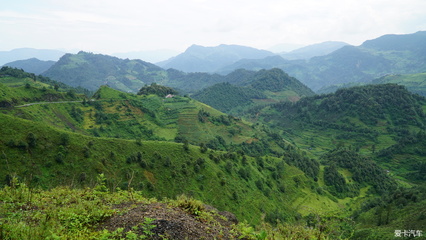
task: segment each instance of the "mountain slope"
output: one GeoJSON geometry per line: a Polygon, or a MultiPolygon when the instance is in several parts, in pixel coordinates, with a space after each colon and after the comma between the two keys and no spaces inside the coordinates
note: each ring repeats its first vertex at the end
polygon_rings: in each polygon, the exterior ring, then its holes
{"type": "Polygon", "coordinates": [[[77,96],[76,93],[85,94],[86,96],[91,95],[91,92],[80,87],[76,88],[71,87],[63,83],[55,81],[43,76],[37,76],[32,73],[28,73],[20,69],[12,68],[5,66],[0,69],[0,84],[2,84],[0,100],[2,107],[11,107],[33,102],[49,101],[72,100],[82,99],[84,96],[77,96]]]}
{"type": "Polygon", "coordinates": [[[296,101],[304,96],[311,96],[314,94],[311,90],[294,78],[289,76],[280,69],[273,69],[269,70],[261,70],[257,72],[253,72],[241,70],[236,71],[227,75],[228,82],[217,84],[202,90],[190,96],[196,99],[227,113],[240,114],[243,109],[260,105],[270,104],[274,102],[285,101],[296,101]],[[228,83],[231,82],[236,85],[228,83]]]}
{"type": "Polygon", "coordinates": [[[426,84],[425,80],[426,78],[426,73],[418,73],[416,74],[389,74],[373,80],[369,82],[355,82],[343,84],[333,85],[326,87],[320,89],[316,92],[320,94],[325,94],[335,92],[337,89],[353,87],[354,86],[360,86],[370,84],[384,84],[391,83],[405,86],[410,92],[418,94],[426,97],[426,88],[425,90],[426,84]]]}
{"type": "Polygon", "coordinates": [[[143,85],[154,82],[162,82],[165,77],[165,72],[160,68],[150,63],[145,62],[141,60],[125,60],[105,55],[88,53],[82,51],[77,54],[65,54],[62,58],[43,74],[43,75],[62,82],[72,86],[80,86],[94,91],[102,85],[107,84],[112,87],[127,92],[137,92],[143,85]]]}
{"type": "MultiPolygon", "coordinates": [[[[241,155],[228,155],[224,152],[201,153],[199,147],[189,145],[186,151],[181,143],[145,141],[139,144],[132,140],[105,138],[95,138],[69,132],[55,130],[44,124],[21,119],[3,113],[0,114],[1,130],[0,149],[3,154],[1,160],[2,165],[7,167],[0,170],[3,185],[7,184],[7,179],[13,175],[32,186],[53,187],[60,185],[87,186],[94,186],[98,173],[104,173],[107,180],[106,184],[109,189],[114,190],[118,187],[125,189],[132,187],[138,190],[143,190],[145,196],[162,198],[164,197],[173,198],[181,194],[186,194],[195,196],[222,209],[235,212],[239,218],[255,223],[260,220],[261,209],[272,215],[278,208],[279,199],[291,199],[304,198],[304,194],[299,191],[290,179],[297,176],[303,183],[310,185],[313,181],[308,179],[297,168],[288,166],[284,163],[285,172],[274,180],[270,175],[270,171],[263,173],[257,169],[256,161],[250,157],[246,157],[247,165],[241,165],[241,155]],[[241,168],[248,172],[247,181],[241,181],[238,172],[241,168]],[[279,191],[279,187],[285,184],[287,195],[279,191]],[[27,159],[26,163],[21,164],[18,159],[27,159]],[[257,181],[263,185],[256,186],[257,181]]],[[[290,205],[285,207],[280,204],[280,213],[290,216],[295,213],[290,205]]],[[[275,166],[283,160],[270,158],[271,163],[265,163],[264,167],[275,166]]],[[[324,197],[321,201],[332,202],[324,197]]]]}
{"type": "Polygon", "coordinates": [[[404,86],[410,91],[426,97],[426,73],[420,73],[416,74],[407,74],[387,75],[377,79],[372,80],[372,84],[381,84],[392,83],[402,85],[404,86]]]}
{"type": "Polygon", "coordinates": [[[263,50],[259,50],[254,48],[235,45],[225,45],[223,44],[215,47],[206,47],[195,45],[193,45],[187,49],[184,53],[178,55],[166,61],[158,63],[157,64],[165,69],[172,68],[186,72],[213,72],[225,66],[233,63],[243,58],[254,59],[265,58],[263,57],[274,55],[273,53],[263,50]]]}
{"type": "Polygon", "coordinates": [[[348,45],[347,43],[334,41],[327,41],[329,42],[325,42],[311,45],[297,49],[287,53],[283,53],[279,55],[286,59],[291,60],[302,59],[309,59],[313,57],[326,55],[331,53],[334,51],[339,49],[344,46],[348,45]]]}
{"type": "MultiPolygon", "coordinates": [[[[103,86],[94,96],[94,101],[69,101],[37,104],[20,107],[0,109],[0,164],[5,167],[0,169],[1,185],[8,185],[16,179],[33,187],[51,188],[62,185],[83,187],[95,185],[100,173],[107,178],[102,181],[110,191],[117,191],[117,187],[131,190],[142,190],[145,196],[162,198],[166,197],[171,198],[181,194],[194,196],[221,209],[234,212],[239,219],[247,220],[251,224],[258,224],[264,212],[266,221],[274,223],[276,219],[294,219],[298,211],[304,212],[300,204],[306,201],[315,201],[320,211],[337,208],[337,204],[326,194],[314,198],[317,183],[297,168],[286,163],[284,159],[270,156],[266,158],[258,153],[256,159],[244,153],[252,155],[251,146],[265,148],[268,143],[276,152],[279,146],[274,146],[266,140],[266,133],[247,125],[240,120],[229,117],[202,104],[180,97],[165,102],[152,95],[138,96],[117,91],[103,86]],[[198,146],[194,146],[185,141],[181,143],[166,141],[147,141],[133,138],[144,138],[137,131],[153,134],[145,126],[159,126],[161,131],[155,133],[156,137],[166,136],[175,130],[172,124],[177,124],[181,139],[185,138],[194,143],[203,142],[209,139],[207,131],[211,131],[214,141],[198,146]],[[212,149],[217,144],[224,144],[229,138],[230,143],[226,152],[212,149]],[[99,136],[95,137],[83,130],[98,129],[99,136]],[[190,132],[198,128],[198,132],[190,132]]],[[[277,141],[282,145],[281,152],[292,157],[292,161],[303,161],[304,156],[281,140],[277,141]]],[[[27,92],[29,102],[37,100],[31,97],[44,90],[34,87],[31,92],[27,92]]],[[[7,89],[11,92],[20,92],[19,87],[8,87],[0,84],[1,89],[7,89]]]]}
{"type": "Polygon", "coordinates": [[[409,51],[415,53],[420,57],[424,58],[425,48],[424,44],[424,40],[426,36],[426,31],[421,31],[411,34],[404,34],[400,35],[396,34],[390,34],[382,36],[372,40],[368,40],[363,43],[360,47],[382,51],[409,51]]]}
{"type": "Polygon", "coordinates": [[[254,104],[253,99],[265,99],[266,95],[261,92],[251,88],[234,86],[227,82],[223,83],[219,83],[204,89],[190,96],[217,109],[224,112],[230,112],[234,109],[238,107],[243,107],[248,106],[254,104]]]}
{"type": "Polygon", "coordinates": [[[11,62],[4,64],[4,66],[8,66],[10,67],[22,69],[27,72],[36,74],[38,75],[44,72],[50,68],[54,63],[55,65],[55,61],[43,61],[36,58],[29,58],[31,59],[23,60],[19,60],[11,62]]]}
{"type": "Polygon", "coordinates": [[[339,143],[348,144],[361,151],[368,153],[388,147],[395,143],[395,140],[407,133],[407,128],[411,131],[421,131],[426,124],[424,107],[426,103],[424,98],[409,92],[402,86],[391,84],[384,85],[371,85],[338,90],[337,93],[304,98],[295,103],[280,103],[273,105],[269,108],[265,108],[259,112],[253,111],[251,116],[260,121],[264,121],[270,126],[284,131],[288,137],[313,153],[320,154],[339,143]]]}

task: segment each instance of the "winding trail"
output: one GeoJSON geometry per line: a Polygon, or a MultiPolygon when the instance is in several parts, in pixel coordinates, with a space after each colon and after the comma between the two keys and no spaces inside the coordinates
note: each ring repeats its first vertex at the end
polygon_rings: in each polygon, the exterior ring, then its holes
{"type": "MultiPolygon", "coordinates": [[[[64,103],[68,103],[83,102],[82,100],[77,100],[79,101],[66,101],[50,102],[39,102],[24,104],[25,105],[14,106],[15,108],[26,107],[33,105],[44,104],[51,104],[64,103]]],[[[89,100],[92,101],[96,101],[93,99],[89,100]]]]}

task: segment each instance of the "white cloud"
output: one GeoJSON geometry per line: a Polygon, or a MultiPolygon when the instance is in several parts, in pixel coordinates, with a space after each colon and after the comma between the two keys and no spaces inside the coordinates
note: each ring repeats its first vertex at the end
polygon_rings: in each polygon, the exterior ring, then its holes
{"type": "Polygon", "coordinates": [[[27,0],[17,0],[12,3],[4,3],[0,12],[0,31],[8,36],[0,40],[2,48],[30,47],[57,48],[79,48],[106,53],[167,48],[182,50],[192,44],[198,44],[212,46],[223,43],[247,45],[260,48],[266,48],[281,43],[295,43],[310,44],[330,40],[345,41],[352,44],[360,44],[365,40],[374,38],[387,33],[409,33],[426,29],[426,1],[422,0],[391,1],[377,0],[347,0],[343,1],[329,0],[304,0],[292,1],[270,0],[259,1],[249,0],[184,0],[180,1],[164,0],[149,1],[145,0],[125,0],[121,1],[103,0],[43,0],[35,2],[27,0]],[[31,38],[23,38],[28,34],[31,38]]]}

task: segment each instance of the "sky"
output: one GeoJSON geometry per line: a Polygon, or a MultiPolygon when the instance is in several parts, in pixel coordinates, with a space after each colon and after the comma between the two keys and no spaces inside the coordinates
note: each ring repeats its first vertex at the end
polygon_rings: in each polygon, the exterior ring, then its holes
{"type": "Polygon", "coordinates": [[[287,0],[123,0],[0,0],[0,51],[7,51],[12,49],[25,47],[43,49],[81,50],[107,54],[133,51],[167,49],[183,51],[193,44],[205,46],[216,46],[220,44],[235,44],[265,49],[281,44],[309,45],[326,41],[341,41],[357,46],[366,40],[373,39],[386,34],[406,34],[426,30],[426,0],[420,0],[287,0]]]}

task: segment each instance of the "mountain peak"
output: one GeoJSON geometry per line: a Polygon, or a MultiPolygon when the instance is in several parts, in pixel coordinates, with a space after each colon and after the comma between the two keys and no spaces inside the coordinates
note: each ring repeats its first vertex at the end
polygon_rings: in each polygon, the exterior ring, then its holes
{"type": "Polygon", "coordinates": [[[223,67],[232,64],[239,60],[247,58],[248,59],[259,59],[274,55],[273,53],[268,51],[240,45],[231,45],[223,44],[212,47],[207,47],[194,44],[187,48],[185,52],[175,57],[161,63],[157,64],[164,68],[172,68],[186,72],[214,72],[223,67]]]}

